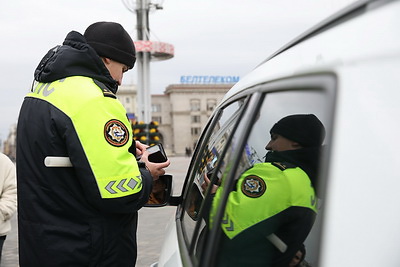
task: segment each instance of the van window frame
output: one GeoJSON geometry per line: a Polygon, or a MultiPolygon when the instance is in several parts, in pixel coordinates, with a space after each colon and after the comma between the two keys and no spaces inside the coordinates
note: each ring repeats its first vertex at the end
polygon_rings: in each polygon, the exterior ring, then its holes
{"type": "MultiPolygon", "coordinates": [[[[196,145],[193,154],[193,156],[189,165],[188,170],[182,189],[181,193],[181,197],[184,201],[187,197],[190,185],[193,181],[194,177],[193,174],[197,169],[201,163],[201,158],[200,160],[201,153],[204,149],[204,147],[208,141],[213,131],[213,129],[218,122],[222,113],[224,109],[235,101],[230,101],[222,105],[217,107],[206,124],[206,125],[199,138],[199,140],[196,145]]],[[[244,97],[235,98],[236,101],[242,98],[244,99],[242,110],[246,108],[249,99],[244,97]]],[[[181,205],[182,207],[182,201],[181,205]]]]}
{"type": "MultiPolygon", "coordinates": [[[[197,222],[195,227],[194,232],[192,237],[188,237],[185,229],[185,223],[181,220],[184,218],[185,206],[187,200],[188,202],[188,195],[195,178],[197,171],[202,163],[202,157],[204,150],[210,139],[214,128],[219,121],[223,113],[224,109],[230,105],[235,102],[242,101],[243,102],[239,109],[237,114],[238,118],[235,124],[238,124],[241,119],[241,117],[248,104],[249,98],[243,97],[240,98],[236,98],[235,101],[231,101],[227,102],[222,105],[218,106],[214,113],[210,118],[205,128],[202,133],[198,143],[195,148],[192,160],[188,169],[188,173],[183,186],[181,195],[182,201],[178,207],[176,215],[177,223],[179,223],[179,226],[177,230],[179,237],[181,246],[181,250],[184,248],[185,253],[183,253],[192,259],[189,261],[195,261],[191,248],[193,235],[194,236],[198,234],[199,227],[199,223],[197,222]]],[[[229,143],[230,139],[226,142],[229,143]]],[[[235,130],[236,126],[233,127],[235,130]]]]}
{"type": "MultiPolygon", "coordinates": [[[[240,139],[238,142],[236,151],[231,157],[234,166],[238,164],[241,158],[241,154],[251,130],[251,126],[255,119],[255,115],[258,111],[264,99],[264,95],[269,93],[278,92],[300,90],[313,90],[324,91],[328,99],[326,110],[331,111],[328,121],[330,125],[326,125],[331,131],[326,133],[326,140],[330,145],[320,163],[323,177],[322,182],[319,186],[320,193],[326,196],[327,176],[330,151],[333,143],[332,136],[332,128],[334,124],[334,109],[336,101],[336,76],[331,73],[319,73],[317,74],[301,75],[261,84],[242,90],[230,98],[230,103],[239,98],[250,95],[250,102],[255,104],[249,104],[243,115],[242,120],[248,122],[239,130],[235,131],[236,134],[240,133],[240,139]]],[[[234,185],[235,169],[231,169],[227,177],[229,177],[226,186],[230,190],[225,190],[222,195],[220,201],[216,214],[213,227],[214,230],[209,232],[207,243],[203,254],[197,266],[215,266],[217,256],[215,247],[218,245],[221,234],[221,227],[218,227],[222,219],[229,194],[234,185]]],[[[320,214],[323,225],[324,215],[324,209],[322,209],[320,214]]],[[[318,243],[321,244],[322,237],[320,233],[318,243]]],[[[224,152],[227,152],[225,147],[224,152]]]]}
{"type": "MultiPolygon", "coordinates": [[[[227,148],[229,148],[233,137],[237,131],[238,125],[243,118],[244,114],[246,113],[246,109],[251,105],[251,97],[247,96],[245,97],[239,97],[234,99],[233,101],[229,101],[219,108],[220,114],[221,114],[223,110],[232,104],[240,101],[244,102],[238,111],[239,112],[238,117],[234,123],[233,129],[230,134],[220,155],[220,159],[224,159],[226,154],[227,148]]],[[[193,243],[195,238],[198,242],[198,237],[200,230],[201,226],[201,222],[197,222],[195,228],[193,235],[189,245],[189,253],[191,256],[193,261],[196,262],[197,258],[195,255],[195,250],[197,243],[193,243]]],[[[205,196],[202,202],[199,212],[199,217],[203,216],[206,203],[211,200],[211,187],[208,187],[204,194],[205,196]]],[[[210,135],[213,133],[213,129],[216,123],[218,123],[221,117],[220,115],[214,122],[214,126],[210,128],[208,139],[205,139],[202,149],[199,155],[204,151],[205,147],[204,147],[210,140],[212,136],[210,135]]],[[[223,160],[218,160],[217,164],[214,169],[220,170],[223,160]]],[[[209,180],[215,179],[214,174],[209,180]]],[[[193,178],[192,181],[193,184],[193,178]]]]}

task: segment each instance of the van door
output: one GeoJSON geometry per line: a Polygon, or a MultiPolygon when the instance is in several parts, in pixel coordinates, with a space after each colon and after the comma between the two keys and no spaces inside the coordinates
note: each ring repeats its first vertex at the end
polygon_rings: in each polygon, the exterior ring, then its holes
{"type": "MultiPolygon", "coordinates": [[[[236,121],[235,131],[231,131],[227,138],[216,137],[208,139],[214,141],[212,146],[204,145],[202,155],[212,154],[217,143],[221,144],[218,148],[218,157],[215,162],[211,160],[217,171],[212,174],[212,182],[206,189],[198,210],[199,217],[193,216],[191,205],[187,202],[185,208],[188,216],[184,218],[202,222],[196,224],[190,240],[192,258],[195,266],[261,266],[274,266],[271,259],[281,257],[285,261],[290,261],[300,247],[288,247],[286,240],[278,237],[276,243],[269,239],[269,226],[264,227],[261,222],[254,224],[260,227],[253,235],[243,235],[246,231],[239,232],[227,237],[228,231],[235,231],[237,227],[227,216],[226,209],[233,193],[242,190],[240,180],[243,173],[258,164],[264,164],[267,151],[264,149],[270,138],[270,129],[278,120],[286,116],[296,114],[315,114],[324,125],[326,130],[326,135],[323,152],[318,159],[318,182],[315,186],[318,198],[318,202],[316,220],[303,243],[306,249],[304,262],[305,266],[317,266],[321,236],[320,237],[323,215],[323,202],[326,191],[326,174],[330,146],[332,142],[331,137],[333,123],[335,78],[331,75],[313,75],[282,80],[277,82],[264,84],[243,91],[242,96],[247,94],[250,98],[246,106],[236,121]],[[240,240],[235,248],[231,245],[225,246],[225,241],[240,240]],[[218,200],[213,197],[212,191],[215,184],[219,187],[217,192],[218,200]],[[257,259],[261,255],[262,260],[257,259]]],[[[243,214],[251,218],[252,214],[266,208],[270,203],[261,202],[249,207],[243,214]]],[[[201,180],[209,161],[205,160],[195,175],[197,180],[201,180]]],[[[281,215],[283,221],[290,221],[289,215],[281,215]]],[[[186,199],[193,199],[194,192],[190,191],[186,199]]],[[[269,185],[267,184],[262,194],[267,194],[269,185]]],[[[310,199],[310,203],[317,203],[314,199],[310,199]]],[[[201,188],[197,186],[199,194],[201,188]]]]}
{"type": "Polygon", "coordinates": [[[200,235],[207,224],[209,208],[212,198],[209,192],[205,191],[202,187],[204,180],[204,176],[208,173],[209,179],[215,179],[216,184],[219,171],[218,162],[220,162],[224,149],[230,141],[232,135],[235,131],[248,101],[244,96],[219,108],[204,131],[195,151],[186,181],[184,187],[182,209],[179,213],[179,235],[183,237],[181,241],[181,255],[186,259],[182,261],[190,262],[194,266],[198,265],[199,260],[197,251],[200,235]],[[215,173],[214,177],[211,173],[215,173]]]}

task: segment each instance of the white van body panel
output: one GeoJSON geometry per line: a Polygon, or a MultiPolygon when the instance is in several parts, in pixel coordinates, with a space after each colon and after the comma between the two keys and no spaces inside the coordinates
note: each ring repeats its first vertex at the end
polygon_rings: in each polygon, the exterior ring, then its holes
{"type": "Polygon", "coordinates": [[[180,251],[177,236],[177,227],[176,220],[173,216],[168,224],[166,228],[166,232],[164,242],[160,255],[159,261],[155,267],[179,267],[183,266],[181,260],[180,251]]]}
{"type": "Polygon", "coordinates": [[[321,262],[320,266],[328,267],[341,266],[400,266],[399,246],[400,228],[399,196],[400,180],[400,147],[397,141],[400,136],[400,63],[400,2],[393,2],[383,7],[347,22],[293,47],[260,66],[234,86],[224,100],[246,88],[285,77],[312,73],[327,72],[334,73],[338,79],[335,121],[332,148],[326,209],[321,262]]]}
{"type": "Polygon", "coordinates": [[[335,71],[346,65],[361,64],[370,60],[390,58],[395,55],[399,56],[400,38],[400,31],[397,29],[400,24],[400,2],[397,1],[377,9],[372,12],[353,19],[311,38],[287,50],[263,64],[244,77],[228,92],[224,98],[225,100],[243,89],[262,83],[286,77],[308,73],[330,71],[335,71]]]}
{"type": "Polygon", "coordinates": [[[398,167],[400,163],[399,146],[397,142],[400,135],[400,125],[397,121],[400,114],[400,90],[400,76],[398,71],[400,67],[400,57],[394,55],[391,59],[369,60],[367,65],[356,64],[341,71],[337,103],[338,104],[334,128],[328,187],[329,192],[326,207],[323,258],[323,266],[399,266],[400,262],[398,240],[400,236],[400,226],[399,199],[400,177],[398,167]],[[371,254],[377,254],[374,258],[371,254]],[[396,258],[397,264],[393,263],[396,258]]]}
{"type": "MultiPolygon", "coordinates": [[[[321,254],[319,266],[327,267],[348,266],[400,266],[399,242],[400,238],[400,144],[400,133],[400,1],[394,1],[318,34],[286,50],[262,64],[238,82],[226,95],[220,105],[229,100],[229,98],[253,86],[289,77],[317,73],[331,73],[337,77],[335,110],[331,149],[329,161],[327,192],[325,207],[321,254]]],[[[183,266],[181,261],[175,219],[169,225],[158,266],[183,266]]]]}

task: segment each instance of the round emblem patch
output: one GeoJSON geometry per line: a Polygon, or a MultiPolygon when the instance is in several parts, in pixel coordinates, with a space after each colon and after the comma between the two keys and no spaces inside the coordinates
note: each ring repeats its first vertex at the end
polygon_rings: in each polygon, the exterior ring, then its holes
{"type": "Polygon", "coordinates": [[[125,145],[128,141],[129,137],[128,130],[124,124],[120,121],[115,119],[112,119],[105,124],[104,129],[104,135],[107,142],[114,146],[120,147],[121,146],[125,145]]]}
{"type": "Polygon", "coordinates": [[[254,175],[250,175],[245,178],[241,186],[242,193],[249,197],[256,198],[257,198],[263,195],[266,190],[266,185],[264,180],[260,177],[254,175]]]}

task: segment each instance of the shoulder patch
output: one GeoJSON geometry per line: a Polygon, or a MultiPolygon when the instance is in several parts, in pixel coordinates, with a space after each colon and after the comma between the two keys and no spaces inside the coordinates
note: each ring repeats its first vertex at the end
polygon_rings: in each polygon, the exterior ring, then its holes
{"type": "Polygon", "coordinates": [[[107,142],[112,145],[118,147],[120,147],[124,145],[128,142],[129,138],[129,133],[127,127],[121,121],[114,119],[112,119],[105,124],[104,129],[104,136],[107,142]]]}
{"type": "Polygon", "coordinates": [[[257,198],[263,195],[265,192],[267,188],[265,181],[260,177],[255,175],[250,175],[246,177],[245,177],[242,183],[241,188],[242,193],[249,197],[253,198],[257,198]]]}
{"type": "Polygon", "coordinates": [[[278,168],[283,171],[289,168],[296,168],[297,166],[293,164],[285,162],[271,162],[272,165],[278,168]]]}
{"type": "Polygon", "coordinates": [[[106,97],[110,97],[115,99],[117,98],[116,95],[109,90],[107,89],[103,89],[103,95],[106,97]]]}
{"type": "Polygon", "coordinates": [[[117,98],[115,94],[102,83],[94,79],[93,78],[94,83],[102,90],[104,96],[107,97],[115,98],[115,99],[117,98]]]}

